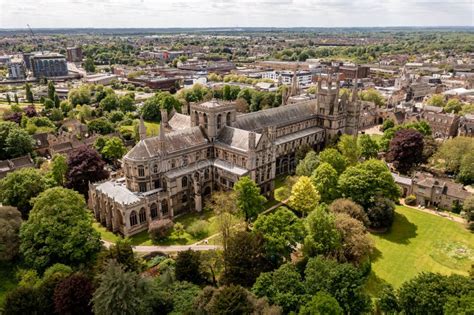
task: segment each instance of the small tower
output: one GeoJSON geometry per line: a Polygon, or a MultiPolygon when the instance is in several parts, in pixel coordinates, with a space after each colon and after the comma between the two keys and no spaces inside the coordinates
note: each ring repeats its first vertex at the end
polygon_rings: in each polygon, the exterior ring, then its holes
{"type": "Polygon", "coordinates": [[[160,124],[160,128],[158,138],[159,149],[162,153],[166,152],[166,148],[165,133],[166,132],[164,126],[164,124],[160,124]]]}
{"type": "Polygon", "coordinates": [[[145,124],[143,118],[143,116],[140,116],[139,129],[139,134],[140,140],[142,140],[146,139],[147,135],[147,132],[145,124]]]}

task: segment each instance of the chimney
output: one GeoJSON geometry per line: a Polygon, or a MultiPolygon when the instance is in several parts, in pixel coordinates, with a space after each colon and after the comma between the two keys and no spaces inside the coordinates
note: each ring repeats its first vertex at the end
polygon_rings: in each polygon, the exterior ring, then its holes
{"type": "Polygon", "coordinates": [[[168,125],[168,113],[166,109],[162,109],[160,110],[161,114],[161,124],[164,124],[166,128],[168,125]]]}

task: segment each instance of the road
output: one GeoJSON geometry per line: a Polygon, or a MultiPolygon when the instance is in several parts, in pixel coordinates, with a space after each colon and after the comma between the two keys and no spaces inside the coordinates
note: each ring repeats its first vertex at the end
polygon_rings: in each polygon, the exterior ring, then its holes
{"type": "MultiPolygon", "coordinates": [[[[176,252],[185,251],[189,249],[196,251],[204,251],[220,249],[222,246],[214,245],[199,245],[194,244],[190,245],[181,245],[159,246],[132,246],[134,251],[134,252],[143,253],[155,252],[156,251],[168,253],[171,252],[176,252]]],[[[110,247],[113,243],[103,240],[102,241],[105,247],[110,247]]]]}

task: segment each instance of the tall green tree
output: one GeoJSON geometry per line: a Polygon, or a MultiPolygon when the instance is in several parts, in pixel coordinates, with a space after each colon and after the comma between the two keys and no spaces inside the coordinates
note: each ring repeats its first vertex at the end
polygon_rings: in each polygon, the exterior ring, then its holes
{"type": "Polygon", "coordinates": [[[7,104],[11,104],[11,98],[9,93],[7,93],[6,96],[6,101],[9,103],[7,104]]]}
{"type": "Polygon", "coordinates": [[[84,63],[84,69],[87,71],[85,72],[94,73],[95,71],[95,67],[94,60],[91,56],[87,57],[84,63]]]}
{"type": "Polygon", "coordinates": [[[305,231],[302,221],[291,211],[284,207],[280,207],[276,212],[266,215],[258,217],[254,224],[254,231],[262,234],[265,241],[265,250],[269,259],[274,263],[279,264],[284,260],[289,261],[291,253],[296,249],[297,244],[303,241],[305,231]]]}
{"type": "Polygon", "coordinates": [[[358,141],[356,137],[349,135],[342,135],[339,139],[337,146],[338,149],[346,159],[347,160],[349,165],[353,165],[357,163],[359,159],[360,155],[360,150],[358,146],[358,141]]]}
{"type": "Polygon", "coordinates": [[[338,186],[338,174],[336,170],[327,162],[323,162],[315,169],[311,176],[312,182],[321,197],[321,202],[329,203],[335,199],[339,196],[338,186]]]}
{"type": "Polygon", "coordinates": [[[56,187],[46,190],[35,199],[34,205],[27,222],[22,225],[20,233],[21,243],[20,250],[27,264],[40,271],[56,263],[61,263],[72,266],[89,263],[101,249],[100,234],[92,228],[92,217],[88,214],[84,198],[78,193],[68,189],[56,187]]]}
{"type": "Polygon", "coordinates": [[[234,187],[234,191],[236,195],[236,202],[239,212],[244,218],[247,223],[250,223],[263,209],[266,198],[260,194],[260,189],[257,185],[251,178],[247,176],[243,176],[235,183],[234,187]]]}
{"type": "Polygon", "coordinates": [[[7,261],[11,260],[16,257],[19,251],[20,242],[19,233],[22,222],[21,214],[16,208],[8,206],[0,206],[0,261],[7,261]]]}
{"type": "Polygon", "coordinates": [[[104,273],[98,275],[99,285],[93,295],[92,301],[94,314],[99,315],[119,314],[128,315],[136,315],[150,313],[150,303],[147,298],[152,290],[151,284],[148,279],[142,277],[138,274],[134,272],[126,272],[118,263],[111,261],[105,269],[104,273]]]}
{"type": "Polygon", "coordinates": [[[200,252],[189,249],[190,250],[179,252],[176,258],[176,262],[175,271],[176,280],[181,281],[185,281],[193,283],[199,285],[203,284],[207,281],[206,276],[203,270],[202,261],[200,252]]]}
{"type": "Polygon", "coordinates": [[[34,100],[34,98],[33,94],[31,90],[31,85],[28,83],[25,84],[25,89],[26,99],[29,103],[33,104],[34,100]]]}
{"type": "Polygon", "coordinates": [[[321,163],[326,162],[330,164],[337,172],[339,174],[341,174],[346,168],[348,164],[347,160],[340,152],[333,148],[327,148],[319,153],[319,159],[321,163]]]}
{"type": "Polygon", "coordinates": [[[67,171],[68,167],[67,164],[67,160],[65,156],[60,154],[57,154],[53,156],[51,163],[51,167],[50,171],[52,177],[58,186],[64,186],[65,182],[65,178],[67,171]]]}
{"type": "Polygon", "coordinates": [[[20,128],[15,122],[5,121],[0,123],[0,159],[7,159],[22,156],[33,152],[34,139],[25,130],[20,128]]]}
{"type": "Polygon", "coordinates": [[[400,195],[400,191],[391,174],[387,166],[381,161],[372,159],[351,167],[342,173],[338,181],[339,187],[344,197],[349,198],[366,208],[367,208],[375,202],[377,196],[383,196],[391,200],[396,201],[400,195]]]}
{"type": "Polygon", "coordinates": [[[0,181],[0,200],[2,204],[17,207],[22,214],[23,218],[27,218],[32,206],[30,201],[39,194],[48,188],[49,184],[42,175],[39,170],[31,168],[23,168],[7,174],[7,176],[0,181]]]}
{"type": "Polygon", "coordinates": [[[48,98],[52,100],[55,100],[56,93],[54,83],[53,81],[48,81],[48,86],[47,84],[48,90],[48,98]]]}
{"type": "Polygon", "coordinates": [[[325,206],[321,205],[311,212],[305,221],[307,233],[306,237],[305,237],[303,250],[306,256],[311,257],[319,255],[326,255],[330,256],[335,254],[341,245],[341,236],[336,227],[335,216],[334,214],[328,212],[325,206]]]}
{"type": "Polygon", "coordinates": [[[363,135],[359,135],[358,140],[358,144],[360,151],[360,156],[366,160],[377,157],[380,147],[377,142],[370,137],[370,135],[364,134],[363,135]]]}
{"type": "Polygon", "coordinates": [[[343,309],[339,305],[336,299],[329,294],[323,291],[319,291],[310,301],[300,309],[299,315],[323,315],[321,314],[330,315],[340,315],[344,314],[343,309]]]}

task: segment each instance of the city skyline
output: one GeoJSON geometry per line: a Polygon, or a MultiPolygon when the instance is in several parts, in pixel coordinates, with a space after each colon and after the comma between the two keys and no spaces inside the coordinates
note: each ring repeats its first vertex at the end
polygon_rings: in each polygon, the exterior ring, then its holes
{"type": "Polygon", "coordinates": [[[467,0],[429,1],[411,0],[401,2],[397,0],[389,0],[382,3],[365,0],[348,1],[344,0],[309,1],[297,0],[258,0],[254,1],[242,0],[214,0],[202,2],[195,0],[171,0],[164,3],[159,3],[148,0],[104,0],[100,1],[78,0],[65,2],[57,0],[30,0],[12,1],[0,0],[2,8],[0,15],[0,28],[25,28],[28,23],[34,28],[123,28],[212,27],[375,27],[404,26],[474,26],[474,2],[467,0]]]}

